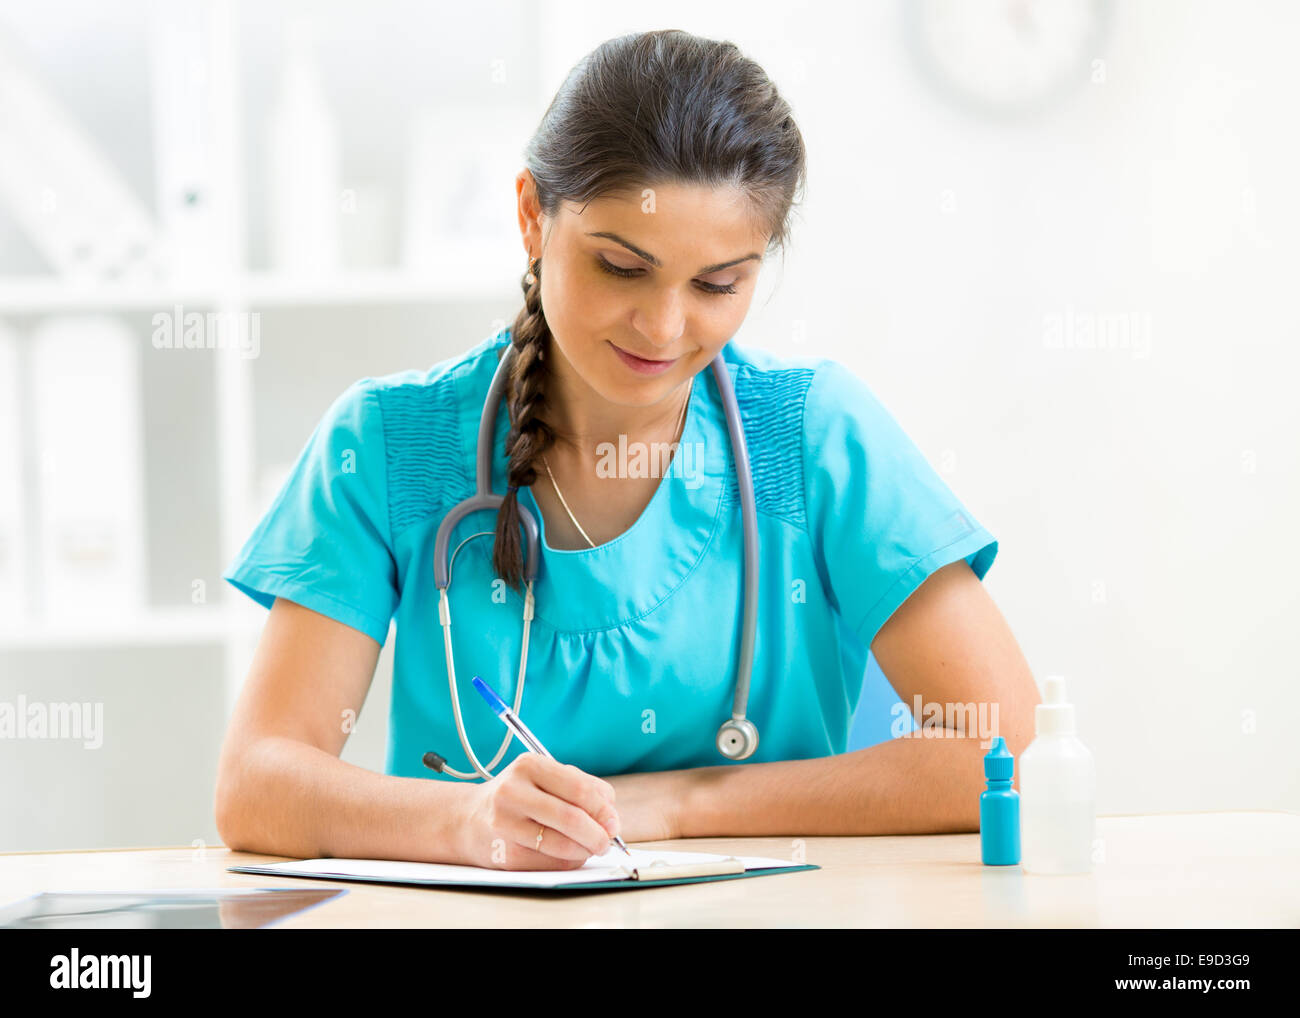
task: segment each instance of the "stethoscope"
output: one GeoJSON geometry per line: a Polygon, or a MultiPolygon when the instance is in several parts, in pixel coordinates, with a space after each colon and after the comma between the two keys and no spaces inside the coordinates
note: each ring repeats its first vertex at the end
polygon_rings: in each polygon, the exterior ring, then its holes
{"type": "MultiPolygon", "coordinates": [[[[450,509],[436,533],[434,556],[435,584],[439,591],[439,617],[443,632],[451,701],[458,734],[466,755],[475,769],[474,773],[459,772],[447,766],[444,758],[435,753],[425,754],[425,765],[457,779],[489,778],[509,746],[513,733],[508,727],[500,747],[488,766],[482,765],[469,745],[462,719],[454,669],[448,593],[455,556],[468,541],[481,536],[493,537],[496,531],[480,531],[463,539],[448,560],[447,550],[453,530],[466,515],[479,510],[497,511],[505,498],[491,492],[492,455],[495,447],[495,429],[500,403],[515,350],[508,344],[496,368],[480,420],[476,458],[476,492],[450,509]]],[[[724,405],[740,495],[744,535],[744,579],[743,626],[732,716],[717,730],[716,743],[721,755],[733,760],[746,759],[756,750],[759,736],[756,726],[745,717],[751,676],[756,624],[758,580],[758,543],[755,499],[746,444],[737,402],[721,353],[710,363],[724,405]]],[[[521,503],[517,506],[525,531],[526,555],[523,569],[525,585],[522,646],[513,709],[519,715],[523,695],[531,621],[534,617],[533,585],[538,568],[540,540],[538,523],[531,512],[521,503]]]]}

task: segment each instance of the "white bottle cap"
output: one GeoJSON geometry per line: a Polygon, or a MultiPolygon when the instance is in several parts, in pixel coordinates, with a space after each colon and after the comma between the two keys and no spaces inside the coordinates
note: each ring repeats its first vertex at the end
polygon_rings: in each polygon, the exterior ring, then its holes
{"type": "Polygon", "coordinates": [[[1053,675],[1045,679],[1046,693],[1044,703],[1037,705],[1035,709],[1035,736],[1048,735],[1075,735],[1075,717],[1073,705],[1066,701],[1065,677],[1053,675]]]}

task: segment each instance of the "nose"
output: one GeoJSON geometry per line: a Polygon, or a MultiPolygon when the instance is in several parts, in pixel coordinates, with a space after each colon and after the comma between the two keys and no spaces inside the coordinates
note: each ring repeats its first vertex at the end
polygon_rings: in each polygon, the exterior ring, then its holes
{"type": "Polygon", "coordinates": [[[661,353],[669,353],[678,347],[685,330],[685,317],[683,303],[679,295],[671,288],[650,296],[634,311],[633,325],[646,342],[661,353]]]}

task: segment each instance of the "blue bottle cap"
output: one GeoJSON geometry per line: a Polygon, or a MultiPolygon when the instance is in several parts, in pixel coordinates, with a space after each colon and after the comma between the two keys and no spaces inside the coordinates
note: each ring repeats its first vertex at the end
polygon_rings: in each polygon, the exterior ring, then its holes
{"type": "Polygon", "coordinates": [[[1011,780],[1014,770],[1014,758],[1007,748],[1003,737],[999,736],[994,739],[989,751],[984,758],[984,771],[986,779],[995,780],[1011,780]]]}

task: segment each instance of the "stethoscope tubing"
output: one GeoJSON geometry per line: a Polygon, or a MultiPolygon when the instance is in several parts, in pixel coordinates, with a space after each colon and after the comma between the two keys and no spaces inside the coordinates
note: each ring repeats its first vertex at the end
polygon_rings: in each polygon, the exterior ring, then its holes
{"type": "MultiPolygon", "coordinates": [[[[461,779],[492,778],[491,772],[507,750],[513,734],[508,728],[500,748],[485,768],[470,748],[464,727],[455,678],[451,638],[449,589],[455,553],[448,555],[451,536],[459,522],[475,511],[497,512],[505,497],[491,492],[492,458],[495,448],[496,421],[515,349],[507,344],[495,370],[480,419],[476,455],[476,492],[450,509],[437,530],[434,551],[435,585],[439,592],[439,616],[444,638],[449,687],[458,736],[475,773],[461,773],[443,765],[442,772],[461,779]]],[[[724,730],[752,733],[738,752],[725,754],[739,760],[752,753],[757,744],[757,729],[746,717],[756,638],[759,564],[756,500],[742,419],[726,364],[720,352],[710,364],[723,403],[740,498],[744,538],[743,557],[744,589],[741,636],[732,717],[719,731],[719,749],[723,748],[724,730]]],[[[540,559],[540,529],[534,515],[519,501],[518,508],[526,549],[523,572],[525,595],[521,656],[513,711],[520,714],[525,676],[530,625],[534,614],[533,587],[540,559]]],[[[494,531],[480,531],[462,540],[461,545],[478,536],[493,536],[494,531]]]]}

